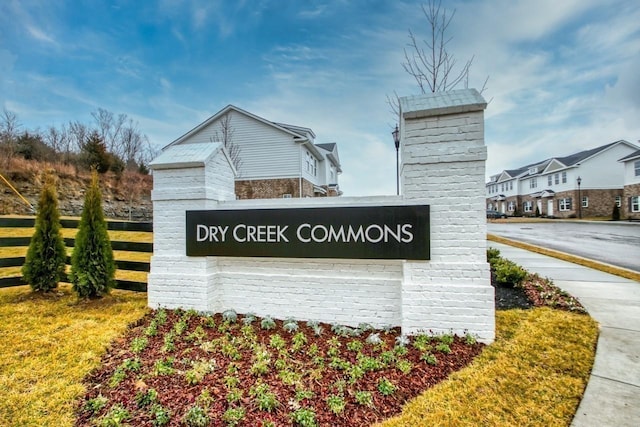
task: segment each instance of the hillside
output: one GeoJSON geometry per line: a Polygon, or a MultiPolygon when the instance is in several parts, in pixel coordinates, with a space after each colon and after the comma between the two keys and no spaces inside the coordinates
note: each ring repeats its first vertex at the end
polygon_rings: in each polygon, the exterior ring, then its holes
{"type": "MultiPolygon", "coordinates": [[[[64,216],[80,216],[84,199],[84,193],[90,182],[90,173],[86,171],[78,171],[73,166],[13,158],[14,159],[0,161],[0,174],[6,178],[18,191],[27,200],[36,208],[42,184],[44,171],[51,171],[57,178],[57,188],[60,214],[64,216]]],[[[152,204],[150,198],[152,186],[152,176],[126,171],[119,178],[112,173],[100,175],[104,211],[107,218],[140,221],[150,221],[152,217],[152,204]]],[[[32,214],[24,201],[0,178],[0,215],[27,215],[32,214]]]]}

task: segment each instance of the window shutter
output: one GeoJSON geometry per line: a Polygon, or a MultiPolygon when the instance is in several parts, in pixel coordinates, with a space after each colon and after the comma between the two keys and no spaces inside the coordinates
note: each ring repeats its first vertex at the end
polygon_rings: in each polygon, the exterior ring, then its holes
{"type": "Polygon", "coordinates": [[[629,200],[628,212],[631,213],[632,211],[632,197],[629,197],[628,202],[629,200]]]}

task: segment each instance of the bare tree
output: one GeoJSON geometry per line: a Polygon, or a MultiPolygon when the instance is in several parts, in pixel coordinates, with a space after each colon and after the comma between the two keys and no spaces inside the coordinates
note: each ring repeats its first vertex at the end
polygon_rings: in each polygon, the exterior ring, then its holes
{"type": "Polygon", "coordinates": [[[65,149],[68,148],[68,136],[65,129],[64,124],[60,130],[51,125],[43,134],[43,139],[45,143],[57,153],[61,154],[65,154],[65,149]]]}
{"type": "Polygon", "coordinates": [[[4,162],[8,162],[12,158],[15,153],[17,139],[19,135],[19,130],[22,126],[19,122],[16,114],[4,108],[0,117],[0,149],[2,150],[4,162]]]}
{"type": "Polygon", "coordinates": [[[221,142],[226,149],[233,165],[238,173],[242,164],[240,153],[240,147],[233,142],[234,129],[231,123],[231,114],[228,113],[220,119],[219,126],[219,130],[214,131],[214,136],[212,137],[212,141],[217,142],[221,142]]]}
{"type": "MultiPolygon", "coordinates": [[[[421,8],[427,21],[428,37],[419,43],[413,31],[409,28],[409,39],[408,48],[404,49],[405,60],[402,64],[404,70],[415,79],[421,93],[449,91],[464,83],[464,88],[468,87],[469,72],[474,60],[474,56],[467,60],[460,68],[456,69],[457,61],[455,57],[448,49],[448,45],[453,38],[447,35],[448,28],[455,14],[455,8],[449,15],[448,10],[442,7],[442,0],[429,0],[427,4],[422,4],[421,8]]],[[[395,92],[393,97],[387,96],[387,100],[394,114],[398,115],[398,96],[395,92]]],[[[486,89],[487,77],[480,91],[481,93],[486,89]]]]}
{"type": "Polygon", "coordinates": [[[116,153],[121,139],[121,132],[128,118],[126,114],[115,115],[111,112],[103,108],[100,108],[90,113],[94,119],[98,133],[104,142],[109,152],[116,153]]]}

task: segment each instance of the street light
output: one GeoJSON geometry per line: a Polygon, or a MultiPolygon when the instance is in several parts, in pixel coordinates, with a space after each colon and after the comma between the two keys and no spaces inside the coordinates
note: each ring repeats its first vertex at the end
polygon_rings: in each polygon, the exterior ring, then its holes
{"type": "Polygon", "coordinates": [[[392,134],[394,140],[396,151],[396,173],[397,191],[397,195],[399,195],[399,148],[400,142],[399,129],[397,124],[392,134]]]}
{"type": "Polygon", "coordinates": [[[581,209],[582,205],[581,191],[580,187],[582,180],[580,176],[579,175],[577,179],[578,191],[578,199],[579,215],[579,219],[583,218],[582,217],[581,209]]]}

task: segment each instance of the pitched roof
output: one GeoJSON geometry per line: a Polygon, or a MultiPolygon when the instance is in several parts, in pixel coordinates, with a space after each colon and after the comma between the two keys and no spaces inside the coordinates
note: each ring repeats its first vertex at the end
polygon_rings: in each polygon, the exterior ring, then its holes
{"type": "Polygon", "coordinates": [[[338,154],[337,143],[321,143],[319,144],[314,144],[318,147],[328,152],[326,157],[331,160],[336,167],[338,172],[341,173],[342,171],[340,162],[338,154]]]}
{"type": "MultiPolygon", "coordinates": [[[[558,161],[567,167],[575,166],[584,161],[618,144],[625,144],[631,147],[635,147],[634,145],[624,140],[620,140],[591,149],[586,150],[563,157],[555,157],[529,164],[515,169],[502,171],[512,177],[518,177],[524,174],[527,174],[530,169],[537,167],[539,172],[531,175],[538,175],[543,172],[548,165],[554,160],[558,161]]],[[[640,152],[639,150],[636,154],[640,152]]]]}
{"type": "Polygon", "coordinates": [[[636,159],[636,158],[640,158],[640,150],[638,150],[620,159],[618,160],[622,162],[623,162],[636,159]]]}
{"type": "Polygon", "coordinates": [[[567,166],[572,166],[585,160],[621,142],[627,142],[622,140],[620,140],[599,147],[588,150],[583,151],[564,157],[556,158],[560,161],[567,166]]]}
{"type": "Polygon", "coordinates": [[[307,136],[302,132],[300,130],[308,131],[315,138],[315,134],[310,129],[296,126],[279,124],[279,123],[269,121],[261,117],[241,109],[235,106],[230,104],[192,129],[181,136],[163,148],[163,150],[171,146],[179,144],[217,120],[232,110],[261,122],[290,134],[296,139],[302,141],[308,140],[307,136]]]}

